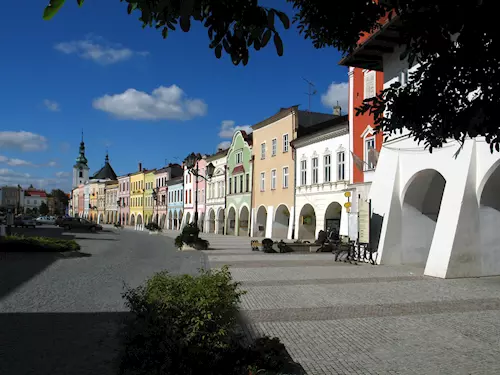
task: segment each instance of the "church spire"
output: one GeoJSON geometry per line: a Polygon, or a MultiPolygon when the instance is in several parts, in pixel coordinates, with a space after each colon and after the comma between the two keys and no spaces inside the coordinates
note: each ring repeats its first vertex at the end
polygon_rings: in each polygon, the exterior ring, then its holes
{"type": "Polygon", "coordinates": [[[105,162],[105,164],[109,164],[109,156],[108,151],[106,151],[105,162]]]}
{"type": "Polygon", "coordinates": [[[80,145],[79,150],[79,155],[76,159],[76,163],[79,164],[81,164],[87,166],[88,161],[85,155],[85,145],[83,135],[83,129],[82,132],[82,136],[80,145]]]}

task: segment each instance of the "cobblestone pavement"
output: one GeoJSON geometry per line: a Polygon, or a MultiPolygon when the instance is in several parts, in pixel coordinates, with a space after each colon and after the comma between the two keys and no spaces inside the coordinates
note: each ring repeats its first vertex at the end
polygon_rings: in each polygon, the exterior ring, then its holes
{"type": "Polygon", "coordinates": [[[7,375],[108,375],[117,373],[115,366],[119,344],[117,340],[117,330],[127,310],[121,295],[125,283],[133,287],[142,283],[155,272],[165,270],[175,273],[196,273],[203,263],[204,255],[199,252],[178,252],[173,245],[173,241],[162,236],[156,236],[124,230],[115,230],[94,234],[87,233],[67,234],[82,245],[81,256],[63,258],[46,254],[4,254],[0,259],[0,375],[7,375]]]}
{"type": "Polygon", "coordinates": [[[266,334],[279,337],[286,345],[293,358],[300,363],[309,375],[338,374],[431,374],[488,375],[500,373],[500,278],[441,280],[422,276],[422,270],[413,268],[346,264],[333,262],[331,254],[265,254],[251,251],[248,237],[240,242],[240,247],[222,245],[223,240],[217,239],[218,247],[205,252],[213,269],[228,263],[235,279],[242,282],[242,288],[248,292],[242,299],[242,308],[249,323],[247,327],[249,335],[266,334]]]}

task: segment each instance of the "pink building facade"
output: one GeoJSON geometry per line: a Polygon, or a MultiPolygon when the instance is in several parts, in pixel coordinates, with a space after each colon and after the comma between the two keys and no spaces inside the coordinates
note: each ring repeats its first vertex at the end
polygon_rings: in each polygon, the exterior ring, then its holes
{"type": "Polygon", "coordinates": [[[78,217],[79,217],[83,218],[84,216],[85,209],[84,205],[85,201],[84,192],[84,184],[80,184],[78,187],[78,208],[77,206],[78,217]]]}
{"type": "MultiPolygon", "coordinates": [[[[182,226],[194,222],[196,209],[196,201],[197,199],[198,227],[203,231],[203,223],[205,219],[205,196],[206,182],[204,178],[199,177],[197,182],[195,177],[184,165],[184,213],[182,226]]],[[[197,163],[199,175],[204,176],[206,175],[206,168],[207,164],[205,155],[197,163]]]]}
{"type": "Polygon", "coordinates": [[[118,176],[118,198],[119,202],[118,213],[119,221],[122,226],[126,225],[130,225],[130,174],[122,176],[118,176]]]}
{"type": "Polygon", "coordinates": [[[157,193],[156,212],[153,220],[160,225],[161,228],[165,228],[166,219],[167,215],[167,193],[168,191],[167,182],[170,178],[170,172],[168,168],[163,168],[156,171],[156,177],[155,188],[157,189],[157,193]]]}

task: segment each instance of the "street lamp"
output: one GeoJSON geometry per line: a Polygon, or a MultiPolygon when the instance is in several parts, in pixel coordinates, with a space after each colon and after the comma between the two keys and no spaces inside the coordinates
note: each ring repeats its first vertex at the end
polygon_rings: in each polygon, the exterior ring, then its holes
{"type": "Polygon", "coordinates": [[[186,167],[191,174],[195,177],[195,206],[194,223],[197,228],[198,226],[198,177],[202,177],[205,181],[209,181],[213,175],[215,168],[213,164],[209,163],[206,167],[206,176],[200,175],[199,172],[199,167],[198,162],[202,158],[200,154],[191,153],[186,157],[185,162],[186,167]]]}
{"type": "MultiPolygon", "coordinates": [[[[156,214],[158,214],[157,205],[158,198],[158,194],[159,188],[157,187],[153,189],[152,194],[153,199],[155,203],[156,210],[156,214]]],[[[156,217],[156,224],[158,224],[158,217],[156,217]]]]}
{"type": "Polygon", "coordinates": [[[117,203],[118,220],[118,222],[121,226],[121,214],[120,209],[121,205],[121,201],[119,198],[116,203],[117,203]]]}

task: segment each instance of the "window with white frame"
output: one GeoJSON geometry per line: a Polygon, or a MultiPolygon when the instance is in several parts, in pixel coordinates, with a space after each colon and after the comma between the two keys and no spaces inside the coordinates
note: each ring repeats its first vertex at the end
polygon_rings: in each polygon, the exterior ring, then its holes
{"type": "Polygon", "coordinates": [[[289,137],[288,133],[283,135],[283,151],[284,153],[288,152],[289,148],[289,137]]]}
{"type": "Polygon", "coordinates": [[[266,155],[266,143],[264,142],[265,143],[261,143],[261,159],[265,159],[266,155]]]}
{"type": "Polygon", "coordinates": [[[272,152],[271,156],[276,156],[277,150],[277,139],[275,138],[273,139],[272,140],[272,152]]]}
{"type": "Polygon", "coordinates": [[[265,172],[261,172],[260,175],[260,191],[265,191],[265,172]]]}
{"type": "Polygon", "coordinates": [[[343,151],[337,153],[337,180],[341,181],[345,180],[345,152],[343,151]]]}
{"type": "Polygon", "coordinates": [[[282,177],[283,184],[283,188],[288,188],[289,180],[289,172],[288,167],[283,167],[283,179],[282,177]]]}
{"type": "Polygon", "coordinates": [[[331,182],[331,154],[326,154],[328,155],[324,155],[323,159],[324,163],[324,182],[331,182]]]}
{"type": "Polygon", "coordinates": [[[272,170],[271,171],[271,190],[275,190],[276,188],[276,170],[274,169],[272,170]]]}
{"type": "Polygon", "coordinates": [[[373,97],[376,96],[376,72],[374,71],[365,71],[364,76],[364,99],[368,99],[373,97]]]}
{"type": "Polygon", "coordinates": [[[375,138],[376,137],[373,136],[365,138],[365,166],[366,170],[373,170],[375,167],[374,160],[370,156],[370,150],[374,150],[375,148],[375,138]]]}
{"type": "Polygon", "coordinates": [[[319,173],[318,169],[319,165],[318,159],[319,158],[315,157],[313,158],[312,159],[312,184],[317,184],[318,182],[319,177],[319,173]]]}
{"type": "Polygon", "coordinates": [[[300,174],[301,172],[301,185],[304,186],[307,184],[307,160],[302,160],[301,163],[300,174]]]}
{"type": "Polygon", "coordinates": [[[236,164],[241,164],[242,162],[242,155],[243,155],[242,151],[238,151],[236,154],[236,164]]]}

